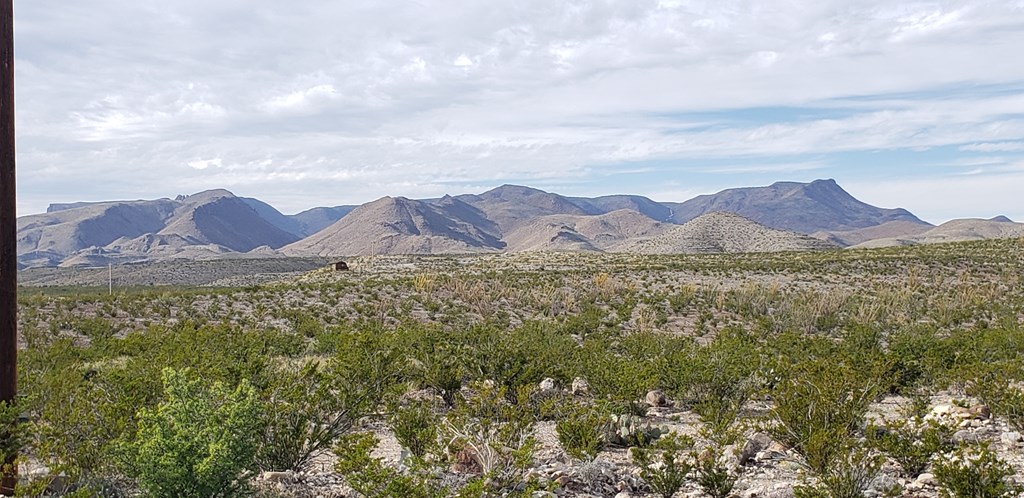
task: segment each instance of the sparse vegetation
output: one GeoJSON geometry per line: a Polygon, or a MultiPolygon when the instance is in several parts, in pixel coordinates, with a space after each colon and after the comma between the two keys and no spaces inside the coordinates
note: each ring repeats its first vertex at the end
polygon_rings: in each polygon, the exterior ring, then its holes
{"type": "MultiPolygon", "coordinates": [[[[776,472],[786,485],[829,496],[858,496],[871,475],[911,480],[927,472],[954,497],[961,483],[990,479],[992,489],[1011,490],[1022,472],[1021,444],[1005,433],[1020,431],[1024,292],[1021,241],[1006,240],[832,253],[677,256],[526,254],[462,257],[376,257],[371,267],[353,259],[354,272],[315,271],[277,283],[231,288],[137,288],[113,293],[84,288],[26,288],[21,294],[19,375],[24,399],[0,412],[0,430],[16,426],[24,459],[86,492],[107,496],[155,490],[161,480],[199,482],[198,477],[167,474],[157,453],[200,438],[231,418],[170,416],[169,407],[189,405],[212,414],[233,404],[248,407],[230,433],[251,434],[206,482],[227,496],[264,471],[343,475],[348,485],[377,496],[497,496],[545,487],[572,493],[603,483],[665,493],[675,485],[721,498],[760,479],[752,466],[776,472]],[[771,434],[772,446],[754,448],[740,465],[734,459],[754,429],[771,434]],[[955,434],[989,442],[988,450],[959,450],[964,458],[950,456],[955,434]],[[184,399],[162,382],[166,368],[190,394],[184,399]],[[957,418],[928,423],[929,412],[941,403],[957,418]],[[568,458],[575,459],[556,477],[545,462],[568,458]],[[601,467],[631,451],[640,458],[617,467],[601,467]],[[991,416],[967,413],[981,404],[991,409],[991,416]]],[[[193,451],[197,462],[213,451],[193,451]]]]}

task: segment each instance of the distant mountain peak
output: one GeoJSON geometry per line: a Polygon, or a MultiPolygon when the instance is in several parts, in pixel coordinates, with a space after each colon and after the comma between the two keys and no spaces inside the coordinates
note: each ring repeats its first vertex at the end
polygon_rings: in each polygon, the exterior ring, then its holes
{"type": "MultiPolygon", "coordinates": [[[[608,251],[645,239],[639,250],[703,252],[822,248],[820,241],[799,234],[812,234],[847,245],[875,239],[917,233],[932,228],[903,209],[883,209],[858,201],[833,179],[820,179],[805,183],[782,180],[765,187],[735,188],[677,203],[657,202],[639,195],[617,194],[594,197],[569,197],[522,185],[505,184],[480,194],[445,195],[434,199],[412,199],[401,196],[385,196],[358,206],[319,207],[287,216],[261,200],[237,196],[227,189],[212,189],[174,199],[53,204],[49,213],[18,218],[18,249],[20,266],[57,265],[69,261],[91,265],[100,252],[105,260],[122,261],[210,254],[274,253],[278,247],[284,254],[437,254],[535,250],[608,251]]],[[[1018,232],[1004,215],[982,223],[989,226],[946,226],[945,232],[986,235],[1018,232]]]]}
{"type": "Polygon", "coordinates": [[[672,222],[684,223],[701,215],[713,211],[724,211],[736,213],[771,228],[789,230],[807,234],[823,231],[847,231],[879,225],[891,221],[907,221],[921,224],[925,223],[904,209],[884,209],[859,201],[838,185],[834,179],[820,179],[809,183],[793,182],[776,182],[766,187],[733,188],[709,195],[703,195],[682,203],[663,203],[673,209],[672,222]]]}

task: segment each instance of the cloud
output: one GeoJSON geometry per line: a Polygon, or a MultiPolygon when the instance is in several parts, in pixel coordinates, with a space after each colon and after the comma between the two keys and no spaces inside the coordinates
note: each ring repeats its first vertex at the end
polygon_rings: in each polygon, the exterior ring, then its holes
{"type": "Polygon", "coordinates": [[[211,167],[218,168],[222,167],[223,163],[222,159],[218,157],[219,158],[207,159],[203,160],[197,159],[198,160],[189,161],[185,164],[194,169],[200,170],[204,170],[211,167]]]}
{"type": "Polygon", "coordinates": [[[264,110],[271,113],[278,113],[301,112],[313,110],[320,106],[331,102],[337,94],[335,87],[330,84],[321,84],[306,89],[272,97],[261,106],[264,110]]]}
{"type": "Polygon", "coordinates": [[[1009,141],[1011,142],[979,143],[970,144],[961,146],[959,149],[963,151],[980,152],[1024,152],[1024,141],[1009,141]]]}
{"type": "Polygon", "coordinates": [[[803,163],[765,164],[746,165],[744,166],[735,165],[719,166],[703,169],[702,172],[723,174],[734,173],[789,173],[819,170],[824,168],[825,164],[821,162],[805,162],[803,163]]]}
{"type": "MultiPolygon", "coordinates": [[[[19,203],[35,211],[56,200],[168,196],[179,191],[231,186],[289,210],[370,200],[372,196],[453,193],[510,181],[573,185],[596,192],[624,188],[614,173],[637,170],[637,162],[658,161],[674,165],[635,175],[638,193],[666,191],[667,178],[694,178],[676,191],[703,192],[732,181],[760,181],[793,174],[837,174],[830,155],[945,150],[941,165],[980,153],[997,154],[1012,162],[1024,146],[1024,67],[1014,63],[1024,42],[1024,12],[1018,2],[990,2],[983,9],[963,0],[912,2],[801,0],[783,3],[646,0],[593,2],[427,0],[396,5],[365,0],[342,2],[315,0],[294,5],[268,0],[220,1],[97,0],[86,5],[34,0],[18,4],[19,203]],[[794,111],[752,119],[745,118],[776,107],[794,111]]],[[[904,167],[900,175],[935,175],[934,169],[904,167]]],[[[854,168],[845,171],[851,180],[864,177],[854,168]]],[[[959,202],[966,210],[977,193],[959,202]]]]}

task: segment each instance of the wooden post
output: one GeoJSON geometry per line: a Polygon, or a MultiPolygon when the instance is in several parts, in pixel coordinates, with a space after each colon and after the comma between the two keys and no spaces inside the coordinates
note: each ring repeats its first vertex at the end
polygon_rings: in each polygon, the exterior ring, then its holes
{"type": "MultiPolygon", "coordinates": [[[[16,246],[15,121],[13,0],[0,0],[0,401],[14,404],[17,393],[17,275],[16,246]]],[[[17,469],[12,455],[3,465],[6,470],[0,476],[0,494],[12,496],[17,479],[17,469]]],[[[9,438],[9,434],[0,434],[0,438],[9,438]]]]}

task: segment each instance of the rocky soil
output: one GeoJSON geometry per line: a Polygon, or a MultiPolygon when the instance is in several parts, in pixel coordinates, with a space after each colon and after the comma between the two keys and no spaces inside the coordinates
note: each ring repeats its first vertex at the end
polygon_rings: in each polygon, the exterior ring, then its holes
{"type": "MultiPolygon", "coordinates": [[[[540,443],[533,466],[526,474],[537,478],[548,489],[533,494],[538,497],[588,497],[641,498],[656,497],[640,476],[640,468],[636,466],[626,448],[608,448],[591,462],[572,461],[559,444],[554,422],[538,422],[534,429],[534,435],[540,443]]],[[[724,460],[738,477],[732,496],[743,498],[792,498],[795,486],[815,482],[797,453],[772,439],[764,430],[763,423],[750,417],[743,436],[737,444],[728,447],[724,460]]],[[[1016,470],[1015,481],[1024,484],[1024,438],[1000,419],[991,417],[987,408],[974,400],[945,393],[930,398],[929,418],[954,428],[954,442],[985,443],[1016,470]]],[[[333,462],[331,456],[323,456],[306,472],[265,473],[257,480],[263,488],[288,496],[338,498],[360,496],[346,485],[342,476],[332,471],[333,462]]],[[[897,486],[902,490],[896,497],[935,498],[941,496],[938,483],[930,468],[915,478],[904,477],[899,464],[889,459],[864,495],[869,498],[885,496],[885,491],[897,486]]],[[[666,400],[666,406],[650,406],[647,419],[652,425],[695,438],[698,447],[708,444],[697,437],[701,423],[695,414],[666,400]]],[[[890,395],[872,406],[868,420],[880,422],[902,418],[910,399],[890,395]]],[[[397,467],[402,451],[400,445],[387,429],[378,427],[374,429],[381,442],[375,455],[397,467]]],[[[674,496],[692,498],[706,496],[695,483],[689,482],[674,496]]],[[[746,406],[748,415],[766,414],[771,404],[755,400],[746,406]]],[[[453,482],[466,477],[451,473],[444,478],[453,482]]]]}

